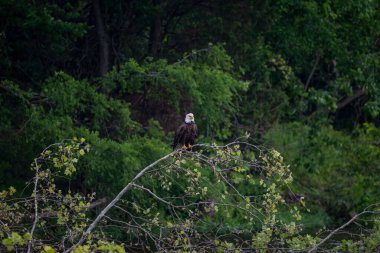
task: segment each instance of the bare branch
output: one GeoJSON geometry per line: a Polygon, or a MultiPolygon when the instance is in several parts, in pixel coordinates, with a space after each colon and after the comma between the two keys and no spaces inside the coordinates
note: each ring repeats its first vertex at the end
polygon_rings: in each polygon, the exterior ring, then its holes
{"type": "Polygon", "coordinates": [[[31,251],[33,238],[33,234],[35,230],[39,218],[38,215],[38,205],[37,192],[37,188],[39,177],[39,166],[37,162],[37,159],[34,160],[36,171],[36,175],[34,185],[33,196],[34,194],[34,207],[35,211],[34,216],[34,220],[32,228],[30,234],[30,238],[28,242],[28,249],[27,253],[30,253],[31,251]]]}
{"type": "Polygon", "coordinates": [[[321,57],[319,53],[318,53],[316,57],[316,59],[313,67],[311,71],[311,73],[310,73],[305,85],[305,90],[307,90],[313,76],[315,72],[317,66],[319,62],[320,58],[321,57]]]}
{"type": "Polygon", "coordinates": [[[310,250],[307,252],[310,253],[316,252],[317,249],[323,244],[327,241],[335,234],[339,231],[343,229],[349,225],[356,220],[356,219],[365,214],[379,214],[380,212],[372,211],[368,211],[366,210],[356,215],[352,218],[346,223],[339,227],[333,231],[326,237],[322,240],[310,250]]]}
{"type": "Polygon", "coordinates": [[[168,205],[173,206],[173,204],[161,198],[155,194],[149,189],[139,185],[133,183],[132,186],[133,186],[142,190],[143,190],[147,192],[155,198],[160,201],[168,205]]]}
{"type": "Polygon", "coordinates": [[[362,89],[357,89],[352,96],[347,97],[339,102],[337,104],[337,110],[339,110],[345,107],[352,102],[361,97],[365,95],[365,91],[362,89]]]}
{"type": "Polygon", "coordinates": [[[102,219],[105,215],[121,198],[134,184],[134,182],[135,182],[158,163],[167,159],[179,151],[177,150],[157,160],[139,172],[119,193],[101,212],[92,223],[91,223],[86,231],[75,245],[64,252],[70,252],[73,247],[78,246],[82,244],[89,234],[91,234],[93,230],[102,219]]]}

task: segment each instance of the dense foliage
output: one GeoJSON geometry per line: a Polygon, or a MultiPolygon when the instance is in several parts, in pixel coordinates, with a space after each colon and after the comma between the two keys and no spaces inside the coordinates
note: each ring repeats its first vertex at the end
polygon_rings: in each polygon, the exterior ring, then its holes
{"type": "MultiPolygon", "coordinates": [[[[309,211],[302,196],[299,200],[287,201],[285,193],[294,179],[288,165],[283,164],[283,158],[279,152],[273,149],[268,150],[242,139],[223,146],[211,145],[195,145],[197,152],[177,150],[163,157],[145,168],[120,191],[116,198],[92,222],[88,217],[90,209],[98,205],[94,202],[95,192],[85,196],[71,187],[64,186],[64,181],[69,180],[77,171],[78,162],[91,150],[85,139],[75,139],[53,144],[43,150],[39,157],[35,158],[31,166],[35,175],[28,187],[33,188],[31,196],[20,198],[14,197],[16,190],[12,187],[0,193],[0,236],[2,244],[1,249],[32,252],[37,250],[43,252],[103,252],[150,251],[206,252],[212,250],[219,252],[239,252],[254,248],[258,252],[265,252],[277,249],[312,251],[325,249],[324,240],[318,237],[303,233],[302,217],[301,212],[309,211]]],[[[377,205],[373,205],[360,215],[369,214],[375,225],[373,230],[364,232],[354,240],[344,240],[335,245],[326,247],[331,251],[337,252],[346,248],[369,251],[374,250],[379,242],[379,223],[377,205]]]]}
{"type": "MultiPolygon", "coordinates": [[[[88,154],[80,159],[70,180],[71,189],[85,196],[96,191],[96,199],[110,198],[118,192],[145,166],[170,152],[174,130],[182,121],[186,113],[193,112],[199,130],[198,143],[226,143],[240,136],[249,135],[258,143],[273,147],[282,153],[285,164],[290,164],[295,181],[282,193],[287,201],[305,199],[311,212],[305,212],[303,224],[308,232],[314,233],[324,227],[332,227],[346,221],[369,206],[378,203],[380,175],[380,5],[379,1],[357,0],[339,1],[294,0],[220,1],[189,0],[183,1],[156,0],[132,1],[111,0],[57,1],[0,0],[0,190],[17,189],[16,195],[29,194],[33,189],[25,187],[25,182],[36,176],[29,166],[48,145],[76,137],[85,139],[83,146],[90,145],[88,154]]],[[[241,183],[239,191],[249,194],[252,186],[241,183]]],[[[358,245],[348,242],[345,246],[354,251],[358,245]]],[[[23,241],[21,232],[14,240],[23,241]]],[[[372,223],[361,222],[370,227],[377,227],[372,223]]],[[[287,217],[286,211],[279,210],[282,216],[287,217]]],[[[115,229],[114,236],[122,236],[115,229]]],[[[104,247],[102,243],[90,247],[104,247]]]]}

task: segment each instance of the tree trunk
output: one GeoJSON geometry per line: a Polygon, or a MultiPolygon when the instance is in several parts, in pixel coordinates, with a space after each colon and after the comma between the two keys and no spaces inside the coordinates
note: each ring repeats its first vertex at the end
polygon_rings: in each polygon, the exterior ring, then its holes
{"type": "MultiPolygon", "coordinates": [[[[149,46],[148,51],[149,55],[155,57],[159,56],[159,55],[161,48],[163,29],[161,15],[159,12],[156,12],[150,28],[149,46]]],[[[158,0],[154,0],[154,4],[158,7],[160,3],[160,1],[158,0]]]]}
{"type": "Polygon", "coordinates": [[[93,4],[95,19],[95,23],[97,34],[99,46],[99,75],[102,76],[108,72],[110,65],[110,58],[109,37],[105,28],[104,22],[100,8],[99,1],[100,0],[94,0],[93,4]]]}

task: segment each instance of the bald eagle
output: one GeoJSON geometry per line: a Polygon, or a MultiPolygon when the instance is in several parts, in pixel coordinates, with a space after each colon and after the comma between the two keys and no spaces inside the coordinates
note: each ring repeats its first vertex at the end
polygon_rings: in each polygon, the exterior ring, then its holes
{"type": "Polygon", "coordinates": [[[180,149],[185,146],[187,148],[191,150],[191,146],[195,144],[195,139],[197,136],[197,127],[194,120],[194,116],[192,113],[188,113],[185,118],[185,122],[178,127],[175,134],[173,145],[173,150],[178,149],[180,149]]]}

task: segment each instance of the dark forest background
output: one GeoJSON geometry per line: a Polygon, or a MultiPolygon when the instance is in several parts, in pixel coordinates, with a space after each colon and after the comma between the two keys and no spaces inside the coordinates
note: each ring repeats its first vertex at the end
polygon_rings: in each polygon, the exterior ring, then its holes
{"type": "Polygon", "coordinates": [[[345,221],[369,205],[379,201],[380,187],[380,2],[364,0],[258,0],[254,1],[188,0],[176,1],[154,0],[123,1],[119,0],[62,1],[0,0],[0,187],[4,189],[12,185],[23,190],[26,181],[34,175],[28,166],[48,144],[75,137],[85,138],[92,150],[80,165],[79,173],[71,182],[71,187],[86,193],[95,191],[98,197],[113,196],[143,167],[170,152],[175,128],[183,121],[186,113],[193,112],[200,133],[196,143],[225,143],[248,133],[257,143],[280,150],[295,179],[291,190],[308,201],[311,212],[306,215],[305,226],[313,230],[345,221]]]}

